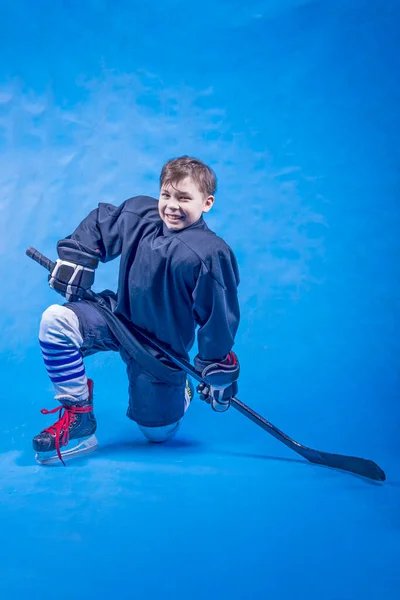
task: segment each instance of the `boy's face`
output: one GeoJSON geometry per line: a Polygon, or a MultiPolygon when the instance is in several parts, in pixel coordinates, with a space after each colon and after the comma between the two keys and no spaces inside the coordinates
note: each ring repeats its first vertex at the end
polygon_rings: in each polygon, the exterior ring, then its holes
{"type": "Polygon", "coordinates": [[[168,184],[161,186],[158,206],[160,217],[169,229],[174,230],[181,230],[186,228],[197,221],[201,216],[203,212],[208,212],[211,208],[214,202],[214,196],[207,196],[199,190],[196,182],[191,177],[187,177],[182,180],[172,185],[168,184]]]}

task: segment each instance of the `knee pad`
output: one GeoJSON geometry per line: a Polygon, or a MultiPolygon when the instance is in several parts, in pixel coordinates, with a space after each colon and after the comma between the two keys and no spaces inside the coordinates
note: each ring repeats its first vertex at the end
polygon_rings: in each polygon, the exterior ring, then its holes
{"type": "Polygon", "coordinates": [[[41,319],[41,326],[45,329],[54,326],[54,324],[61,320],[64,313],[66,309],[62,306],[57,304],[53,304],[46,309],[43,313],[41,319]]]}
{"type": "Polygon", "coordinates": [[[150,441],[154,443],[161,443],[166,441],[170,439],[175,435],[178,430],[180,426],[181,421],[165,426],[153,427],[147,427],[139,425],[139,428],[146,438],[150,441]]]}
{"type": "Polygon", "coordinates": [[[39,339],[43,341],[49,341],[55,343],[59,343],[63,337],[74,345],[80,347],[83,341],[79,328],[79,322],[78,318],[74,312],[64,306],[54,304],[49,307],[43,312],[40,324],[39,333],[39,339]]]}

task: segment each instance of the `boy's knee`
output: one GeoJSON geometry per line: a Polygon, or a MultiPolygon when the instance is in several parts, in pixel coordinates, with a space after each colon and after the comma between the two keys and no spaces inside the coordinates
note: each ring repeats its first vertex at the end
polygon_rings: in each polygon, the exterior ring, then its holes
{"type": "Polygon", "coordinates": [[[55,304],[48,307],[43,313],[41,318],[40,327],[40,332],[46,333],[55,328],[58,328],[63,325],[66,317],[66,312],[68,309],[59,305],[55,304]]]}
{"type": "Polygon", "coordinates": [[[73,311],[63,306],[56,304],[50,306],[43,312],[40,323],[39,332],[39,339],[43,341],[49,341],[58,342],[60,337],[64,337],[70,339],[74,344],[79,346],[83,343],[79,329],[79,322],[77,317],[73,311]]]}
{"type": "Polygon", "coordinates": [[[147,427],[139,425],[139,428],[146,438],[150,441],[154,443],[160,443],[165,442],[174,437],[180,426],[181,421],[165,426],[153,427],[147,427]]]}
{"type": "Polygon", "coordinates": [[[56,304],[50,306],[44,311],[42,315],[41,322],[45,327],[50,327],[54,322],[61,321],[66,309],[63,306],[56,304]]]}

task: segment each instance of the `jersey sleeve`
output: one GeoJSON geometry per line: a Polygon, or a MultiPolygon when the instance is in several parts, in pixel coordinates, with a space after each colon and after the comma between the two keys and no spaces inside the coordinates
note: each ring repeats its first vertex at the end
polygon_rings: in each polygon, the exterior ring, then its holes
{"type": "Polygon", "coordinates": [[[97,209],[92,210],[89,214],[80,224],[71,235],[66,238],[75,240],[90,250],[97,250],[100,254],[100,260],[105,263],[119,256],[122,250],[122,238],[120,232],[124,203],[117,207],[113,205],[104,203],[100,203],[97,209]]]}
{"type": "Polygon", "coordinates": [[[240,313],[238,297],[239,274],[235,257],[224,252],[213,269],[203,268],[197,282],[193,295],[193,316],[199,327],[197,335],[198,345],[198,354],[195,360],[195,366],[197,370],[202,370],[206,364],[224,359],[231,350],[233,346],[240,319],[240,313]]]}

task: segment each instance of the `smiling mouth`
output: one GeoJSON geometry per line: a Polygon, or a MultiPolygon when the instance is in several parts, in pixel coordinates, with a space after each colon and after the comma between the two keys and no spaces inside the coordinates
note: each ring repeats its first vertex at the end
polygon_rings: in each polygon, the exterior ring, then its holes
{"type": "Polygon", "coordinates": [[[166,217],[171,220],[176,221],[183,219],[183,217],[182,216],[166,214],[166,217]]]}

